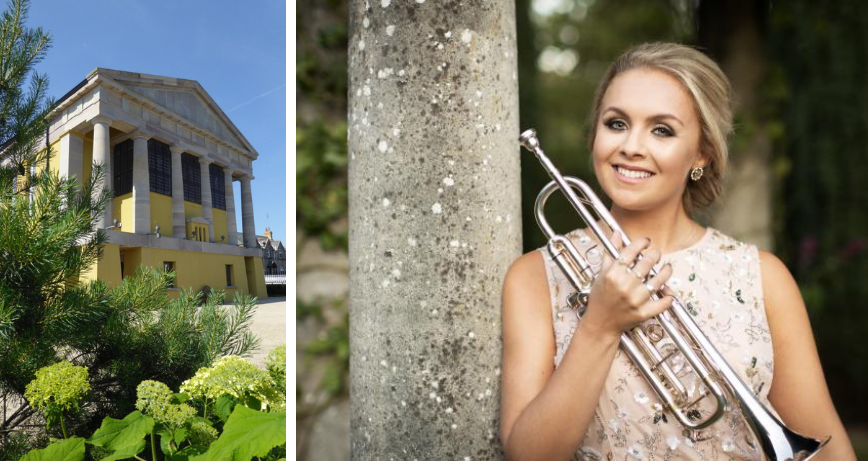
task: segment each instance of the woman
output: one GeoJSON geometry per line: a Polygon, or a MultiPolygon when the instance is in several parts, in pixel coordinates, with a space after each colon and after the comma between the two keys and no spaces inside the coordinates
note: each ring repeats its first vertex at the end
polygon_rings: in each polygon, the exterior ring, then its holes
{"type": "MultiPolygon", "coordinates": [[[[790,272],[776,257],[698,224],[689,215],[694,207],[709,205],[719,194],[727,159],[727,138],[731,130],[730,86],[719,66],[696,50],[677,44],[645,44],[629,50],[613,64],[597,89],[589,138],[596,177],[612,203],[611,212],[633,242],[624,248],[618,235],[611,236],[621,255],[618,261],[599,257],[598,273],[581,321],[566,305],[571,290],[560,271],[543,250],[521,256],[509,269],[503,289],[503,363],[502,372],[501,437],[508,459],[658,459],[758,459],[762,457],[733,404],[722,420],[702,431],[685,431],[662,407],[654,393],[618,345],[621,333],[669,308],[674,293],[652,302],[649,294],[666,283],[689,308],[701,328],[766,406],[772,407],[792,430],[821,440],[830,435],[831,440],[815,459],[855,460],[851,444],[829,396],[803,301],[790,272]],[[653,265],[660,272],[645,282],[653,265]]],[[[568,234],[582,252],[598,252],[593,234],[578,230],[568,234]]]]}

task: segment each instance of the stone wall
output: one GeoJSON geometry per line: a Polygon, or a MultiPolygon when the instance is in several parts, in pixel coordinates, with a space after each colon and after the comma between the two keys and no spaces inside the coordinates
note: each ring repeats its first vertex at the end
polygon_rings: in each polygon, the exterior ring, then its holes
{"type": "Polygon", "coordinates": [[[320,303],[324,306],[322,320],[312,317],[296,321],[296,381],[302,391],[299,407],[314,413],[297,420],[296,433],[296,460],[340,460],[349,459],[349,400],[347,394],[335,399],[320,389],[325,369],[324,363],[304,352],[316,338],[326,334],[330,328],[339,327],[347,315],[346,298],[348,291],[348,260],[345,252],[324,252],[315,238],[310,238],[296,228],[296,250],[297,266],[296,279],[297,299],[305,303],[320,303]]]}

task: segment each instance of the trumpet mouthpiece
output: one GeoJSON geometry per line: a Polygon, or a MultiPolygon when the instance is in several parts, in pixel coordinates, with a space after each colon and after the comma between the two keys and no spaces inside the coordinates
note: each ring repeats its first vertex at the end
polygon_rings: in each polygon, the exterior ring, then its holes
{"type": "Polygon", "coordinates": [[[536,133],[535,129],[529,129],[523,132],[522,132],[519,138],[520,143],[526,148],[531,151],[534,151],[539,145],[538,139],[536,133]]]}

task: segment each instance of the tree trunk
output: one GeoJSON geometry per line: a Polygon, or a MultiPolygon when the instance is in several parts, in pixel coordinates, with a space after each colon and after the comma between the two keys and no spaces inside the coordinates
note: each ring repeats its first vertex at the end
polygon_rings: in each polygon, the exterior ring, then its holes
{"type": "Polygon", "coordinates": [[[764,38],[768,6],[766,1],[740,0],[736,1],[701,1],[697,21],[700,43],[720,65],[731,81],[735,100],[736,134],[730,150],[730,161],[723,194],[712,208],[712,225],[717,228],[741,240],[758,245],[761,249],[771,250],[773,245],[773,220],[772,209],[773,177],[771,167],[771,142],[766,125],[761,88],[766,72],[764,38]]]}
{"type": "Polygon", "coordinates": [[[503,277],[511,261],[520,254],[521,238],[515,14],[513,3],[490,0],[481,2],[356,0],[350,4],[349,73],[349,192],[351,457],[355,459],[471,459],[500,457],[498,422],[501,336],[500,323],[500,294],[503,277]]]}

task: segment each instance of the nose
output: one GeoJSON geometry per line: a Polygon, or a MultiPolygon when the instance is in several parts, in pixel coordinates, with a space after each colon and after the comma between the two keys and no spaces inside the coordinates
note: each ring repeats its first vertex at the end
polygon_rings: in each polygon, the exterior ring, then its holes
{"type": "Polygon", "coordinates": [[[632,129],[625,133],[620,149],[622,154],[631,157],[644,157],[647,153],[642,130],[632,129]]]}

